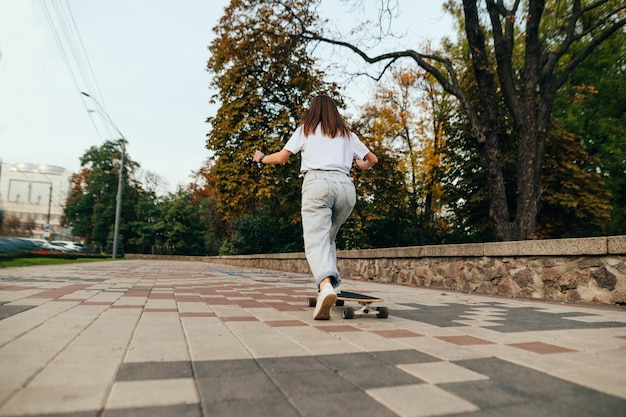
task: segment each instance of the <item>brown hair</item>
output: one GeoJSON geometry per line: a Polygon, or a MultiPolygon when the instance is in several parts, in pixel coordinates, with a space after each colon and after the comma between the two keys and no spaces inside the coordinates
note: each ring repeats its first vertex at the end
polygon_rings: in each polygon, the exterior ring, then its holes
{"type": "Polygon", "coordinates": [[[320,123],[323,134],[332,138],[338,137],[349,137],[350,130],[341,116],[334,101],[329,96],[323,95],[318,95],[312,101],[310,107],[303,117],[302,120],[303,129],[305,137],[314,133],[320,123]]]}

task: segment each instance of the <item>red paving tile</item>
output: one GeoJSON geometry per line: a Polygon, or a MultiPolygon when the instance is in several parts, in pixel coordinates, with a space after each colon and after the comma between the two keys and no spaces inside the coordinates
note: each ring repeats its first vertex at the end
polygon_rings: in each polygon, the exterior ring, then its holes
{"type": "Polygon", "coordinates": [[[175,298],[177,302],[203,302],[203,298],[198,295],[183,295],[181,296],[177,295],[173,298],[175,298]]]}
{"type": "Polygon", "coordinates": [[[128,291],[122,296],[127,297],[147,297],[150,295],[150,291],[128,291]]]}
{"type": "Polygon", "coordinates": [[[363,330],[347,325],[330,325],[328,326],[315,326],[317,329],[331,333],[338,332],[359,332],[363,330]]]}
{"type": "Polygon", "coordinates": [[[470,336],[439,336],[438,339],[451,343],[458,345],[472,345],[489,344],[493,344],[493,342],[478,338],[470,336]]]}
{"type": "Polygon", "coordinates": [[[232,300],[234,304],[235,304],[243,308],[266,308],[269,306],[268,305],[255,300],[232,300]]]}
{"type": "Polygon", "coordinates": [[[211,305],[231,305],[234,303],[228,299],[224,297],[202,297],[202,299],[206,304],[211,305]]]}
{"type": "Polygon", "coordinates": [[[267,302],[266,305],[271,307],[277,310],[278,311],[284,312],[293,311],[302,311],[307,309],[306,307],[298,306],[287,304],[275,302],[267,302]]]}
{"type": "Polygon", "coordinates": [[[220,317],[220,319],[224,322],[240,322],[253,321],[257,321],[259,320],[255,317],[249,316],[245,316],[241,317],[220,317]]]}
{"type": "Polygon", "coordinates": [[[169,293],[165,293],[151,292],[149,296],[149,299],[174,299],[174,294],[169,293]]]}
{"type": "Polygon", "coordinates": [[[214,313],[210,312],[185,312],[180,314],[181,317],[216,317],[218,316],[214,313]]]}
{"type": "Polygon", "coordinates": [[[562,347],[541,342],[529,342],[525,343],[520,343],[510,344],[506,345],[509,346],[529,351],[540,354],[550,354],[572,352],[576,352],[576,350],[566,348],[562,347]]]}
{"type": "Polygon", "coordinates": [[[43,291],[40,293],[29,296],[29,298],[50,298],[54,299],[59,298],[63,296],[92,286],[91,284],[75,284],[55,289],[51,289],[43,291]]]}

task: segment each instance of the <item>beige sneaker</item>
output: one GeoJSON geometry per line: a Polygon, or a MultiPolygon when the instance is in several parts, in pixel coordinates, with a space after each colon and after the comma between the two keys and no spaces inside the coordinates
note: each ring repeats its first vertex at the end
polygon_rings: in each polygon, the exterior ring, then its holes
{"type": "Polygon", "coordinates": [[[316,320],[330,320],[330,312],[337,299],[337,295],[332,285],[327,283],[320,291],[317,300],[313,318],[316,320]]]}

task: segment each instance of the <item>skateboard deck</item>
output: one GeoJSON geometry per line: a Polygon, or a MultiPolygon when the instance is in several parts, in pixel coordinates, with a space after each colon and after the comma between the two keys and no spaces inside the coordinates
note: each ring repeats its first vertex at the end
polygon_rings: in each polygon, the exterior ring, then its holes
{"type": "MultiPolygon", "coordinates": [[[[355,315],[366,316],[375,316],[378,318],[388,318],[388,309],[382,306],[372,307],[372,303],[383,302],[382,298],[375,297],[363,294],[345,291],[341,291],[337,296],[337,300],[335,304],[338,307],[342,307],[342,315],[344,319],[353,319],[355,315]],[[346,301],[351,301],[359,304],[360,308],[356,310],[350,306],[344,306],[346,301]]],[[[317,301],[317,297],[309,297],[308,300],[309,307],[315,307],[317,301]]]]}

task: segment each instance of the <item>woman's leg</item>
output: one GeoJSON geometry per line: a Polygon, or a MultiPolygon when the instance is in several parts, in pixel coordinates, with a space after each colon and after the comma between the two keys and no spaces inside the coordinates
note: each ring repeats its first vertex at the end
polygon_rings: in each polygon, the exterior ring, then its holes
{"type": "Polygon", "coordinates": [[[330,187],[331,185],[326,174],[308,173],[303,183],[302,194],[302,224],[306,256],[317,285],[318,291],[321,281],[328,276],[334,281],[337,277],[337,273],[335,253],[330,238],[332,223],[334,199],[330,187]]]}
{"type": "Polygon", "coordinates": [[[318,289],[322,280],[327,277],[331,278],[333,286],[337,287],[341,281],[337,268],[336,259],[336,247],[335,240],[342,224],[346,221],[352,211],[356,201],[356,194],[354,186],[351,180],[347,175],[339,173],[318,173],[314,172],[306,175],[302,190],[302,222],[306,256],[312,272],[315,278],[318,289]]]}
{"type": "MultiPolygon", "coordinates": [[[[350,216],[356,203],[356,193],[354,185],[350,177],[346,176],[340,177],[337,178],[335,203],[332,212],[331,224],[329,238],[331,245],[330,249],[331,255],[334,260],[336,269],[336,238],[341,227],[350,216]]],[[[335,288],[339,286],[341,282],[340,274],[337,274],[337,277],[334,283],[335,288]]]]}

